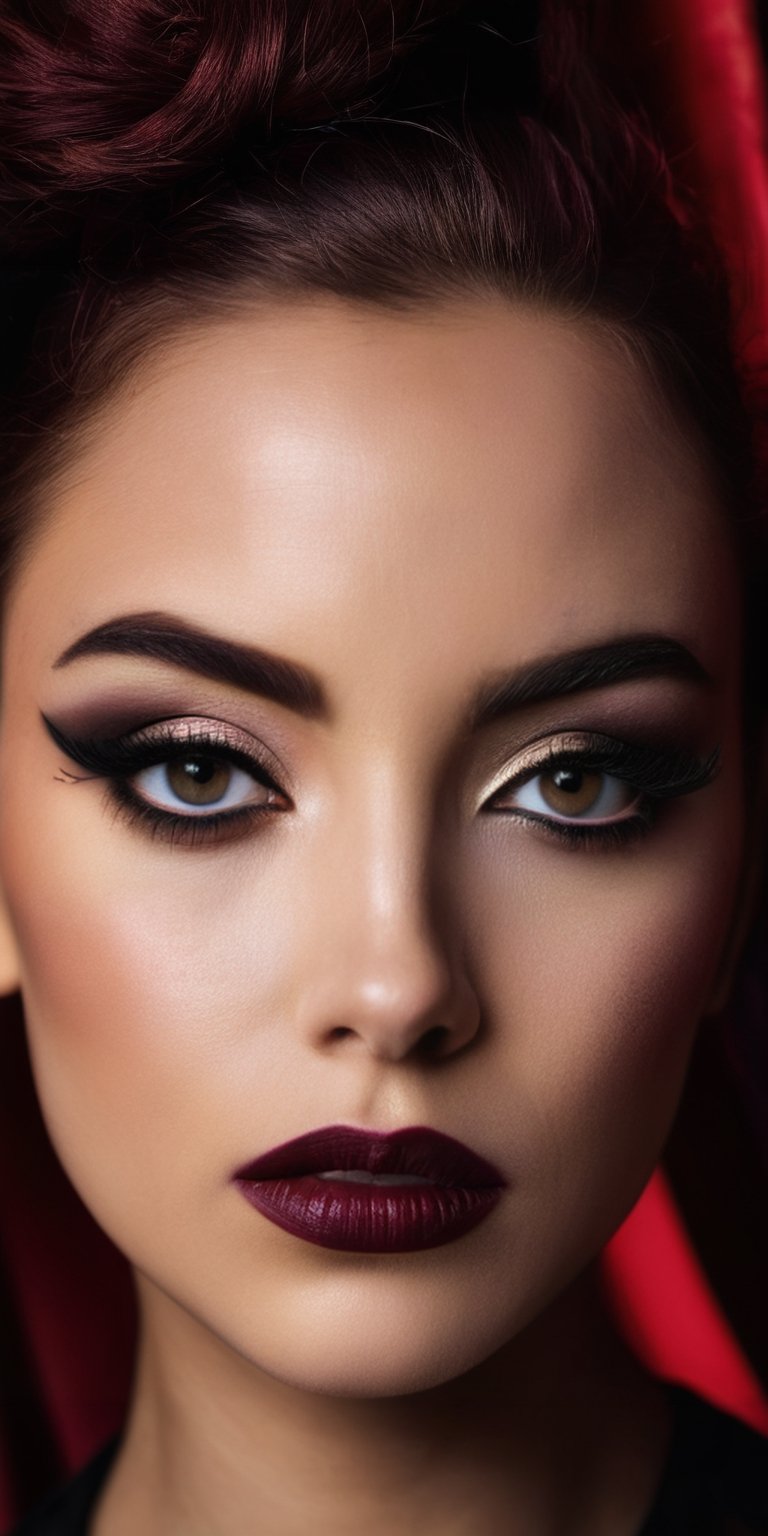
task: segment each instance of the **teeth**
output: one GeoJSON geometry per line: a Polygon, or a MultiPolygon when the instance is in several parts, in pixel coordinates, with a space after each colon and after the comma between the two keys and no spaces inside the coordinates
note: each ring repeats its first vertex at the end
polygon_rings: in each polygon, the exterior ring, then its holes
{"type": "Polygon", "coordinates": [[[400,1185],[431,1184],[435,1182],[422,1176],[402,1174],[373,1174],[363,1170],[336,1170],[327,1172],[318,1172],[317,1177],[328,1180],[338,1180],[368,1184],[396,1186],[400,1185]]]}

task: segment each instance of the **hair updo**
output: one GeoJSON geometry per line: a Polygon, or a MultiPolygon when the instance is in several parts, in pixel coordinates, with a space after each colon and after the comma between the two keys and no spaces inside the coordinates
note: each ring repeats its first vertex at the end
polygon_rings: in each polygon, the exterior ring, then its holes
{"type": "Polygon", "coordinates": [[[0,581],[6,582],[34,529],[42,489],[66,463],[94,411],[145,353],[175,329],[260,296],[330,295],[403,309],[474,291],[597,316],[631,345],[709,455],[742,543],[754,539],[748,428],[729,352],[726,295],[700,227],[671,185],[665,161],[637,112],[624,111],[601,85],[591,57],[597,23],[587,0],[515,0],[179,0],[37,0],[0,0],[0,299],[2,303],[0,581]]]}

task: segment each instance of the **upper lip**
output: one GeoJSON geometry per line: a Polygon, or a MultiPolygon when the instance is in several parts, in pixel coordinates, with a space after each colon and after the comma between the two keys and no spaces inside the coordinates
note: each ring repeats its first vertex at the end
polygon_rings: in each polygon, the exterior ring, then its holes
{"type": "Polygon", "coordinates": [[[313,1130],[271,1149],[253,1161],[237,1169],[234,1178],[259,1179],[301,1175],[317,1171],[350,1170],[355,1169],[381,1174],[413,1174],[443,1185],[468,1188],[505,1186],[506,1180],[495,1166],[455,1138],[426,1126],[408,1127],[385,1133],[342,1125],[333,1125],[313,1130]]]}

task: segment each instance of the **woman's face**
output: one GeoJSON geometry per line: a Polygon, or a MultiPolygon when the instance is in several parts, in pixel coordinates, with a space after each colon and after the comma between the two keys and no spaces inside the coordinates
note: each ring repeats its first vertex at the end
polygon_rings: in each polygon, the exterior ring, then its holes
{"type": "Polygon", "coordinates": [[[705,469],[629,357],[595,328],[487,299],[401,316],[333,301],[247,309],[168,341],[125,386],[55,492],[7,607],[0,745],[0,865],[16,941],[34,1071],[46,1121],[65,1168],[95,1217],[138,1269],[149,1305],[176,1307],[273,1377],[314,1390],[376,1396],[419,1390],[460,1375],[506,1344],[570,1282],[614,1229],[649,1177],[674,1113],[696,1025],[713,992],[739,885],[744,845],[740,724],[739,584],[727,532],[705,469]],[[232,1173],[277,1144],[332,1123],[386,1132],[423,1124],[464,1142],[500,1169],[507,1184],[495,1208],[469,1233],[438,1246],[402,1253],[343,1252],[286,1232],[243,1199],[232,1173]],[[260,680],[258,650],[312,674],[305,692],[279,703],[260,680]],[[94,738],[125,743],[109,775],[82,745],[94,738]],[[187,770],[178,742],[214,741],[187,770]],[[81,752],[58,746],[42,715],[81,752]]]}

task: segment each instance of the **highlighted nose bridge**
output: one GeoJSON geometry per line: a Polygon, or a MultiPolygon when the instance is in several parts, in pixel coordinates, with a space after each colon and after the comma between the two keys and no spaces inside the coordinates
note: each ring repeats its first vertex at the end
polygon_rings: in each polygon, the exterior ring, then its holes
{"type": "Polygon", "coordinates": [[[478,1004],[465,969],[459,917],[438,874],[445,864],[438,842],[433,806],[404,771],[369,773],[334,818],[336,834],[324,842],[323,902],[316,913],[320,943],[311,1029],[317,1039],[338,1041],[354,1035],[374,1054],[397,1060],[417,1048],[448,1055],[471,1037],[478,1025],[478,1004]]]}

